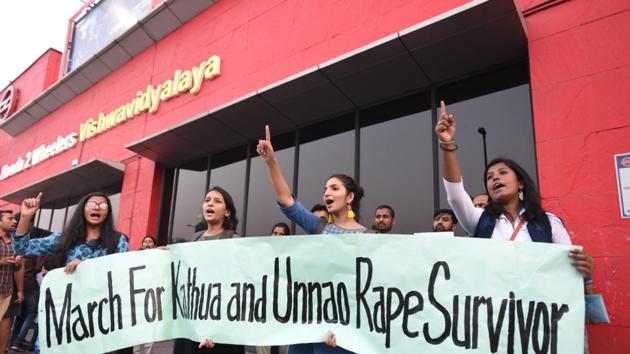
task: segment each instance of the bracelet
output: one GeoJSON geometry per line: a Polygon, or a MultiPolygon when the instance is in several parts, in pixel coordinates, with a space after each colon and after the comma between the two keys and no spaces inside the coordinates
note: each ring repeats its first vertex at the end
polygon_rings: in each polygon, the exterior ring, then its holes
{"type": "Polygon", "coordinates": [[[453,144],[455,143],[455,139],[454,139],[450,141],[442,141],[442,140],[438,138],[439,145],[440,144],[453,144]]]}
{"type": "Polygon", "coordinates": [[[590,285],[594,283],[593,280],[593,278],[589,276],[590,277],[584,277],[584,284],[586,285],[590,285]]]}
{"type": "Polygon", "coordinates": [[[439,147],[443,150],[449,152],[453,152],[457,150],[458,148],[457,144],[451,143],[447,144],[440,144],[439,147]],[[445,145],[453,145],[454,147],[450,149],[445,148],[445,145]]]}

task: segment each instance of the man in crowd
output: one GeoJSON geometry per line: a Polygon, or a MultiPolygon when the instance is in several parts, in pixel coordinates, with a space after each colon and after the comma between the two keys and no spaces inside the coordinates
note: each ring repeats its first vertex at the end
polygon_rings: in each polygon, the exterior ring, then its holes
{"type": "Polygon", "coordinates": [[[375,213],[374,220],[374,224],[372,228],[376,233],[389,233],[395,223],[395,213],[392,207],[385,205],[381,205],[376,208],[375,213]]]}
{"type": "Polygon", "coordinates": [[[475,207],[478,208],[485,209],[489,202],[489,197],[487,193],[480,193],[473,197],[472,200],[475,207]]]}
{"type": "Polygon", "coordinates": [[[454,231],[458,222],[456,217],[453,211],[449,209],[439,209],[434,213],[433,222],[433,232],[443,232],[454,231]]]}
{"type": "Polygon", "coordinates": [[[328,220],[329,215],[326,206],[325,206],[321,204],[316,204],[311,208],[311,212],[319,217],[323,220],[327,222],[328,220]]]}
{"type": "Polygon", "coordinates": [[[24,300],[24,288],[23,283],[24,275],[24,271],[21,265],[24,259],[20,256],[15,257],[12,245],[11,233],[16,231],[17,223],[11,210],[0,210],[0,319],[0,353],[5,353],[7,349],[9,337],[11,332],[12,318],[19,313],[19,304],[24,300]],[[17,291],[14,294],[13,283],[15,279],[17,291]]]}
{"type": "MultiPolygon", "coordinates": [[[[36,340],[35,335],[29,344],[26,340],[26,336],[33,325],[38,313],[37,308],[39,299],[40,287],[37,278],[37,274],[41,271],[46,257],[41,256],[39,257],[28,257],[24,259],[23,267],[24,271],[24,298],[19,315],[15,318],[9,342],[10,349],[18,352],[31,351],[36,340]]],[[[29,227],[29,234],[32,239],[48,236],[51,232],[34,226],[34,219],[32,218],[29,227]]],[[[21,215],[18,211],[15,215],[16,224],[20,219],[21,215]]]]}

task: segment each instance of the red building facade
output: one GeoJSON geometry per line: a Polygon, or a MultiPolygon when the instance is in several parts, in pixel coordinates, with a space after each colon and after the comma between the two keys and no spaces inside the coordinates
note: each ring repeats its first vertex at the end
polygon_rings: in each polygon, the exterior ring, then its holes
{"type": "MultiPolygon", "coordinates": [[[[207,1],[198,9],[186,1],[153,2],[151,14],[86,63],[66,75],[61,52],[47,51],[13,82],[19,99],[14,114],[0,123],[0,163],[3,167],[0,194],[6,206],[17,208],[19,200],[39,189],[56,201],[75,199],[75,183],[85,184],[86,189],[113,187],[120,199],[117,215],[117,229],[130,236],[132,249],[138,248],[144,235],[159,235],[166,243],[174,226],[173,181],[174,170],[195,159],[254,142],[268,122],[280,135],[386,102],[426,92],[430,109],[443,92],[476,75],[510,72],[515,66],[528,72],[535,163],[545,207],[565,219],[575,244],[582,244],[596,259],[596,288],[604,294],[613,325],[589,327],[591,353],[624,353],[630,345],[630,255],[630,220],[620,218],[613,155],[630,151],[630,120],[627,93],[630,88],[630,2],[622,0],[568,0],[424,1],[420,0],[380,1],[207,1]],[[337,96],[328,86],[339,90],[352,104],[347,108],[337,96]]],[[[429,205],[440,205],[439,184],[432,180],[435,191],[429,205]]]]}

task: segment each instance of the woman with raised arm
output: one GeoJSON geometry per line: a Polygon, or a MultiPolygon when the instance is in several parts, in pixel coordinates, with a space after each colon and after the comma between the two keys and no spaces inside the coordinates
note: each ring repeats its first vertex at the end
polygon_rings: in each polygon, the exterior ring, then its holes
{"type": "MultiPolygon", "coordinates": [[[[474,237],[523,242],[542,242],[564,244],[571,244],[571,239],[561,220],[557,216],[546,212],[542,207],[539,193],[532,179],[522,167],[512,160],[504,158],[496,158],[488,164],[484,173],[489,200],[489,204],[484,209],[476,208],[464,188],[461,174],[456,155],[457,146],[455,142],[456,134],[456,121],[453,115],[447,113],[445,103],[441,101],[440,118],[435,128],[435,133],[438,138],[443,157],[443,176],[448,201],[465,231],[474,237]]],[[[575,267],[587,280],[591,277],[594,267],[593,258],[581,250],[573,249],[569,254],[575,267]]]]}
{"type": "MultiPolygon", "coordinates": [[[[277,200],[283,213],[291,220],[299,225],[309,234],[336,234],[365,233],[368,229],[355,220],[360,207],[360,201],[363,196],[363,189],[357,185],[353,178],[342,174],[334,174],[327,181],[324,188],[323,199],[329,214],[329,219],[325,221],[305,208],[300,202],[295,199],[284,177],[272,145],[269,126],[265,126],[265,139],[258,142],[257,151],[267,165],[270,178],[276,194],[277,200]]],[[[289,354],[299,354],[352,353],[344,349],[336,346],[335,336],[331,333],[326,342],[327,346],[320,343],[291,345],[289,349],[289,354]]]]}
{"type": "MultiPolygon", "coordinates": [[[[72,274],[80,263],[85,260],[105,256],[109,254],[127,252],[129,248],[128,240],[126,236],[115,230],[112,213],[111,203],[107,195],[98,192],[85,195],[78,203],[75,211],[66,225],[62,233],[53,233],[44,237],[31,239],[29,232],[31,222],[41,203],[42,193],[40,192],[37,197],[25,199],[21,205],[21,217],[13,240],[15,253],[26,256],[50,256],[50,264],[56,267],[65,266],[65,274],[72,274]]],[[[124,348],[110,353],[131,353],[133,348],[124,348]]],[[[39,348],[38,340],[34,347],[39,348]]]]}
{"type": "Polygon", "coordinates": [[[55,233],[42,238],[31,239],[29,233],[29,226],[33,217],[40,205],[42,193],[34,198],[28,198],[23,201],[21,207],[21,217],[13,241],[15,253],[26,256],[41,256],[45,255],[52,256],[53,264],[59,267],[65,266],[65,272],[71,274],[83,260],[100,257],[109,254],[127,252],[129,247],[127,237],[121,233],[115,230],[112,216],[111,203],[106,194],[96,192],[86,195],[78,203],[75,211],[65,227],[62,233],[55,233]]]}

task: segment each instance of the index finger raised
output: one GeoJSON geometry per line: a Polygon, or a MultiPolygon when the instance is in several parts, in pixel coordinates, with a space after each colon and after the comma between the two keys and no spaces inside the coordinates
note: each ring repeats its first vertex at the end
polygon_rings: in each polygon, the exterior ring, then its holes
{"type": "Polygon", "coordinates": [[[269,125],[266,125],[265,128],[265,137],[266,141],[270,141],[271,136],[270,135],[270,130],[269,125]]]}
{"type": "Polygon", "coordinates": [[[37,200],[41,200],[41,199],[43,195],[42,191],[41,193],[40,191],[36,198],[37,200]]]}
{"type": "Polygon", "coordinates": [[[441,115],[445,115],[447,113],[446,108],[445,102],[442,99],[440,102],[440,113],[441,115]]]}

